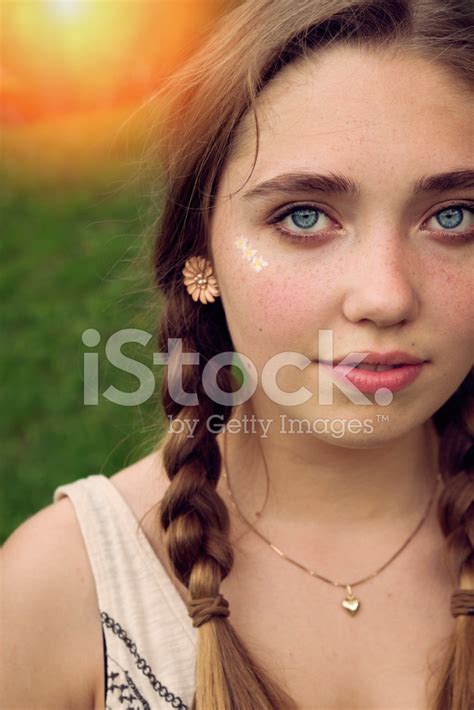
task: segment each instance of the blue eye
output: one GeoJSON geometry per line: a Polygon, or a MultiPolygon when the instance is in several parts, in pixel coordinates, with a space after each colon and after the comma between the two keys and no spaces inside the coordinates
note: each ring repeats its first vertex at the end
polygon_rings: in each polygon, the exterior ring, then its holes
{"type": "Polygon", "coordinates": [[[311,242],[320,241],[326,238],[334,222],[322,209],[309,205],[294,205],[288,207],[282,212],[273,217],[270,222],[288,241],[301,242],[311,242]],[[317,226],[316,231],[307,231],[312,229],[317,226]],[[288,225],[283,226],[286,220],[288,225]],[[292,229],[293,226],[296,230],[292,229]]]}
{"type": "Polygon", "coordinates": [[[470,203],[460,203],[448,206],[434,213],[425,223],[429,231],[440,234],[440,239],[448,243],[450,242],[465,243],[473,239],[474,217],[474,206],[470,203]],[[432,227],[428,226],[430,222],[435,223],[432,227]],[[437,230],[436,226],[442,228],[437,230]]]}
{"type": "Polygon", "coordinates": [[[319,210],[306,208],[302,208],[294,211],[289,215],[296,226],[303,229],[307,229],[312,227],[318,222],[319,218],[319,210]]]}
{"type": "Polygon", "coordinates": [[[454,228],[458,226],[462,223],[463,219],[463,215],[464,209],[460,206],[454,206],[445,209],[437,213],[436,218],[441,227],[445,229],[450,229],[454,228]]]}

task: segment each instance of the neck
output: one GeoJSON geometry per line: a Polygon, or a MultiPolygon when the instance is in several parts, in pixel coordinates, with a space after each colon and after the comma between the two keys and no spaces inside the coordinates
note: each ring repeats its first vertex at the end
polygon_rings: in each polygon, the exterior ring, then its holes
{"type": "MultiPolygon", "coordinates": [[[[222,433],[217,437],[223,454],[226,441],[227,471],[238,507],[248,520],[254,520],[256,511],[261,510],[266,497],[267,487],[266,465],[269,481],[268,496],[259,529],[298,535],[298,531],[331,533],[337,536],[343,530],[346,540],[348,527],[353,533],[387,530],[398,531],[420,519],[436,486],[438,440],[431,420],[396,439],[374,448],[349,448],[326,443],[312,434],[282,435],[269,429],[267,437],[262,437],[260,432],[247,433],[242,426],[238,433],[222,433]]],[[[234,418],[242,420],[248,413],[242,412],[234,418]]]]}

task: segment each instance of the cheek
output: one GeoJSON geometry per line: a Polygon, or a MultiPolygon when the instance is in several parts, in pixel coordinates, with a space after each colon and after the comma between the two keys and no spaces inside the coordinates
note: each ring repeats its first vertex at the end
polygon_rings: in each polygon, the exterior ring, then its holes
{"type": "Polygon", "coordinates": [[[472,264],[470,259],[463,264],[457,263],[452,265],[438,266],[431,268],[428,275],[429,291],[425,296],[426,306],[431,315],[430,320],[437,331],[449,338],[453,342],[471,346],[474,350],[474,317],[472,264]]]}
{"type": "Polygon", "coordinates": [[[334,286],[337,276],[337,265],[326,262],[317,264],[313,258],[302,258],[300,254],[273,249],[261,239],[245,234],[240,234],[233,238],[227,248],[221,266],[224,276],[223,303],[234,345],[241,352],[260,352],[270,356],[285,350],[299,350],[305,352],[309,332],[314,329],[315,339],[318,327],[324,327],[334,299],[334,286]]]}
{"type": "Polygon", "coordinates": [[[237,347],[237,337],[242,347],[246,347],[248,351],[257,348],[271,355],[283,350],[297,350],[302,348],[308,337],[308,330],[313,328],[316,335],[319,321],[325,322],[324,315],[329,307],[332,280],[329,275],[327,269],[304,269],[301,264],[286,263],[284,268],[274,255],[261,253],[269,265],[257,273],[245,260],[236,259],[234,267],[233,278],[239,284],[238,293],[228,294],[231,332],[235,333],[234,343],[237,347]]]}

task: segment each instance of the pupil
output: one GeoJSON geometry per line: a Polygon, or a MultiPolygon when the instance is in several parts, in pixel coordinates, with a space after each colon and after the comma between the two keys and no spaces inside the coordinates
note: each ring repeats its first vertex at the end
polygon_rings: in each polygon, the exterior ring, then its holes
{"type": "Polygon", "coordinates": [[[296,225],[301,228],[306,228],[314,226],[317,222],[319,217],[316,210],[312,209],[300,209],[295,211],[291,216],[296,225]]]}
{"type": "Polygon", "coordinates": [[[438,214],[437,219],[441,226],[445,228],[450,228],[457,227],[462,221],[462,208],[449,208],[442,211],[438,214]]]}

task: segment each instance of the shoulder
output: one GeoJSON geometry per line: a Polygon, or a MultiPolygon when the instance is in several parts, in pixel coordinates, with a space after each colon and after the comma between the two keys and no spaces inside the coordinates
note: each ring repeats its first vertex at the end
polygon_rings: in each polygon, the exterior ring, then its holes
{"type": "MultiPolygon", "coordinates": [[[[69,708],[103,707],[104,673],[101,621],[92,571],[80,528],[72,503],[66,496],[41,510],[21,524],[8,538],[0,552],[2,587],[2,631],[8,652],[2,671],[1,686],[9,698],[11,710],[28,707],[69,708]]],[[[161,454],[158,450],[113,475],[111,480],[138,518],[163,496],[169,482],[161,465],[161,454]]]]}
{"type": "Polygon", "coordinates": [[[170,482],[165,471],[162,458],[162,448],[156,450],[110,477],[110,480],[117,489],[132,510],[136,518],[140,520],[143,515],[163,497],[170,482]]]}
{"type": "Polygon", "coordinates": [[[91,659],[90,652],[101,645],[101,623],[96,601],[94,584],[79,526],[70,501],[64,499],[42,509],[18,527],[7,540],[1,550],[2,582],[2,626],[3,640],[8,652],[3,666],[1,683],[4,695],[9,697],[9,708],[39,707],[60,708],[93,707],[94,681],[91,676],[91,660],[97,661],[97,653],[91,659]]]}

